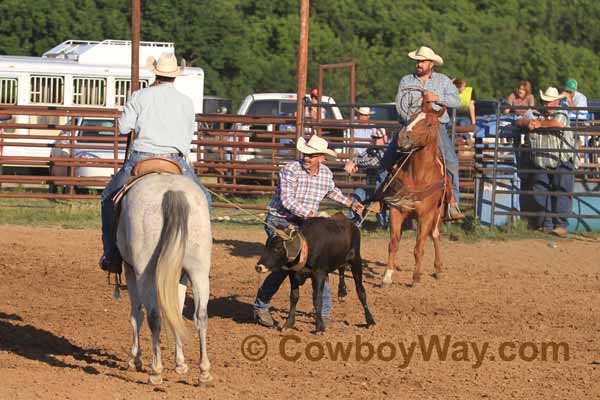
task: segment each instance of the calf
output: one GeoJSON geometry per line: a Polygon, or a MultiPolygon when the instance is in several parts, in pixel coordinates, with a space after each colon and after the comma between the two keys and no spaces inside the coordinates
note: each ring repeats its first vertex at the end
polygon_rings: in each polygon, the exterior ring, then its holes
{"type": "Polygon", "coordinates": [[[267,240],[263,254],[258,262],[271,270],[290,270],[291,295],[290,300],[290,313],[283,328],[292,328],[295,323],[295,311],[299,296],[299,288],[309,276],[312,282],[313,292],[313,302],[316,315],[316,333],[326,331],[322,316],[322,295],[328,274],[336,270],[340,270],[340,296],[346,291],[343,285],[343,272],[345,265],[350,264],[358,296],[363,306],[366,320],[367,327],[376,324],[368,308],[365,290],[362,281],[362,260],[360,254],[360,230],[340,213],[332,218],[310,218],[298,229],[289,229],[285,231],[278,231],[278,235],[267,240]]]}

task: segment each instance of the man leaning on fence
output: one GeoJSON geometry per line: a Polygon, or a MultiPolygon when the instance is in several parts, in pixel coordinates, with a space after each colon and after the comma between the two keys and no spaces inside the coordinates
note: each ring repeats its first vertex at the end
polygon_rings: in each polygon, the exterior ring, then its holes
{"type": "Polygon", "coordinates": [[[138,162],[144,159],[154,157],[164,157],[177,162],[184,174],[193,180],[205,193],[210,208],[211,196],[196,176],[186,160],[196,126],[192,99],[175,89],[174,80],[182,72],[173,53],[163,53],[157,61],[152,58],[148,60],[148,68],[155,73],[156,79],[152,86],[134,92],[128,101],[118,122],[119,131],[124,134],[133,129],[136,133],[131,152],[122,167],[106,186],[101,197],[103,254],[100,260],[100,268],[114,273],[120,271],[121,259],[116,244],[116,233],[114,227],[113,197],[131,178],[133,169],[138,162]]]}
{"type": "MultiPolygon", "coordinates": [[[[560,102],[564,97],[555,87],[548,87],[545,92],[540,92],[540,96],[546,107],[541,115],[530,110],[517,122],[518,126],[528,130],[527,140],[531,149],[541,149],[531,153],[531,159],[535,168],[540,170],[532,174],[533,184],[532,190],[539,193],[534,195],[535,202],[540,210],[549,213],[569,214],[572,210],[572,196],[564,194],[573,192],[574,182],[573,171],[577,163],[576,147],[576,140],[575,135],[572,131],[558,128],[564,128],[569,126],[569,118],[566,110],[552,110],[547,107],[558,107],[560,102]],[[555,128],[548,131],[538,131],[539,128],[555,128]],[[552,196],[547,192],[556,192],[552,196]]],[[[540,230],[563,236],[567,234],[567,218],[563,216],[541,216],[538,221],[540,230]]]]}

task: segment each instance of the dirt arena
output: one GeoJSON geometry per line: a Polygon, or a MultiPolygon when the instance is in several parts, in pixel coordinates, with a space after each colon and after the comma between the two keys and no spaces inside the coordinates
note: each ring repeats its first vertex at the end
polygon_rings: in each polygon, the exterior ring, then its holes
{"type": "MultiPolygon", "coordinates": [[[[191,336],[185,349],[191,373],[181,377],[174,372],[173,338],[163,333],[164,384],[158,388],[146,384],[151,356],[147,323],[142,332],[144,372],[127,371],[126,366],[131,339],[128,296],[125,290],[119,302],[112,299],[112,289],[96,265],[100,250],[99,231],[0,226],[0,399],[155,399],[286,399],[291,398],[368,399],[600,399],[600,254],[598,242],[558,240],[553,248],[547,240],[500,241],[471,244],[444,241],[443,252],[447,272],[440,282],[425,274],[419,287],[407,287],[413,269],[412,238],[402,241],[395,283],[390,289],[379,288],[388,245],[384,237],[363,240],[363,257],[370,263],[365,273],[368,301],[378,325],[365,330],[364,317],[351,280],[347,299],[342,304],[335,297],[337,277],[330,277],[334,296],[331,327],[323,337],[312,334],[313,326],[310,285],[302,287],[296,330],[284,333],[253,325],[251,304],[263,276],[253,270],[265,236],[260,228],[234,228],[216,224],[214,228],[214,244],[209,311],[209,350],[215,386],[197,387],[199,367],[197,337],[189,320],[191,336]],[[429,358],[421,349],[436,338],[450,346],[445,362],[434,352],[429,358]],[[250,341],[264,339],[269,351],[260,362],[249,361],[243,354],[259,354],[259,345],[250,341]],[[337,346],[352,346],[344,358],[330,352],[337,346]],[[549,342],[560,344],[555,355],[541,350],[549,342]],[[403,357],[403,352],[417,344],[412,358],[403,357]],[[503,361],[499,350],[503,343],[505,352],[503,361]],[[475,351],[488,345],[486,353],[475,351]]],[[[273,301],[274,314],[280,322],[288,314],[289,288],[287,281],[273,301]]],[[[428,245],[425,272],[432,273],[432,249],[428,245]]]]}

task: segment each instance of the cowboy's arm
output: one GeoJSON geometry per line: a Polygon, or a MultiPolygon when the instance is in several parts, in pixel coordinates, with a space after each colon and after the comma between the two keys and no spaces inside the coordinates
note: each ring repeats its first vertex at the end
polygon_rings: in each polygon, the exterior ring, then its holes
{"type": "Polygon", "coordinates": [[[450,79],[444,79],[444,82],[442,86],[441,93],[435,93],[438,99],[434,100],[436,104],[450,108],[459,108],[461,105],[459,94],[457,89],[450,79]]]}
{"type": "Polygon", "coordinates": [[[370,154],[367,150],[360,155],[352,160],[352,162],[361,168],[375,167],[379,166],[380,159],[375,155],[373,154],[370,154]]]}
{"type": "Polygon", "coordinates": [[[409,81],[409,76],[405,76],[400,80],[396,97],[395,102],[396,109],[400,116],[401,116],[406,119],[408,117],[403,109],[401,102],[403,96],[405,95],[404,90],[405,89],[411,85],[409,81]]]}
{"type": "Polygon", "coordinates": [[[124,107],[123,111],[118,121],[119,131],[120,133],[125,134],[135,129],[139,112],[139,105],[137,99],[138,92],[134,92],[124,107]]]}
{"type": "Polygon", "coordinates": [[[364,210],[364,206],[358,202],[354,202],[343,194],[340,189],[335,186],[333,179],[331,179],[330,184],[329,191],[325,196],[337,202],[346,206],[347,207],[351,207],[356,213],[361,214],[364,210]]]}
{"type": "Polygon", "coordinates": [[[297,179],[292,170],[291,170],[286,166],[279,171],[280,185],[280,194],[282,203],[285,208],[293,214],[304,219],[309,216],[309,212],[296,200],[294,196],[297,179]]]}

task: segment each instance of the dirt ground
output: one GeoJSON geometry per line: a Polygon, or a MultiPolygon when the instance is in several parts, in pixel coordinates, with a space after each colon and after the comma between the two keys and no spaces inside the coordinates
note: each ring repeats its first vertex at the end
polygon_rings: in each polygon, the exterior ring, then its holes
{"type": "MultiPolygon", "coordinates": [[[[598,242],[559,240],[554,248],[547,240],[500,241],[469,244],[444,241],[443,252],[447,272],[439,282],[424,274],[420,287],[408,287],[413,267],[412,238],[402,241],[398,262],[402,270],[394,275],[395,284],[387,290],[379,287],[388,244],[384,237],[363,240],[362,252],[369,265],[365,272],[368,301],[378,325],[366,330],[362,311],[350,277],[349,295],[342,304],[335,297],[337,276],[330,276],[334,297],[331,327],[324,336],[314,336],[310,284],[302,287],[297,329],[283,333],[252,324],[252,302],[263,277],[253,270],[265,236],[260,228],[236,228],[215,225],[209,313],[209,353],[214,379],[213,387],[198,387],[199,351],[192,321],[186,321],[192,334],[185,349],[191,373],[180,377],[174,372],[173,339],[163,331],[164,385],[156,387],[146,384],[151,356],[147,324],[142,331],[144,373],[125,369],[131,342],[128,295],[124,290],[119,301],[112,300],[112,289],[96,265],[100,250],[99,231],[0,226],[0,399],[129,399],[133,398],[212,399],[362,398],[459,399],[600,399],[600,254],[598,242]],[[450,347],[446,360],[435,352],[427,358],[426,345],[436,338],[450,347]],[[259,354],[259,345],[250,341],[264,339],[269,351],[260,362],[249,361],[243,354],[259,354]],[[555,362],[551,353],[542,358],[542,345],[551,342],[558,343],[555,362]],[[354,346],[345,358],[330,352],[337,346],[354,346]],[[415,344],[413,358],[402,357],[415,344]],[[504,360],[498,350],[505,341],[504,360]],[[487,344],[487,352],[479,352],[487,344]]],[[[273,300],[274,316],[281,322],[288,313],[289,289],[287,281],[273,300]]],[[[432,273],[432,249],[428,245],[425,272],[432,273]]]]}

